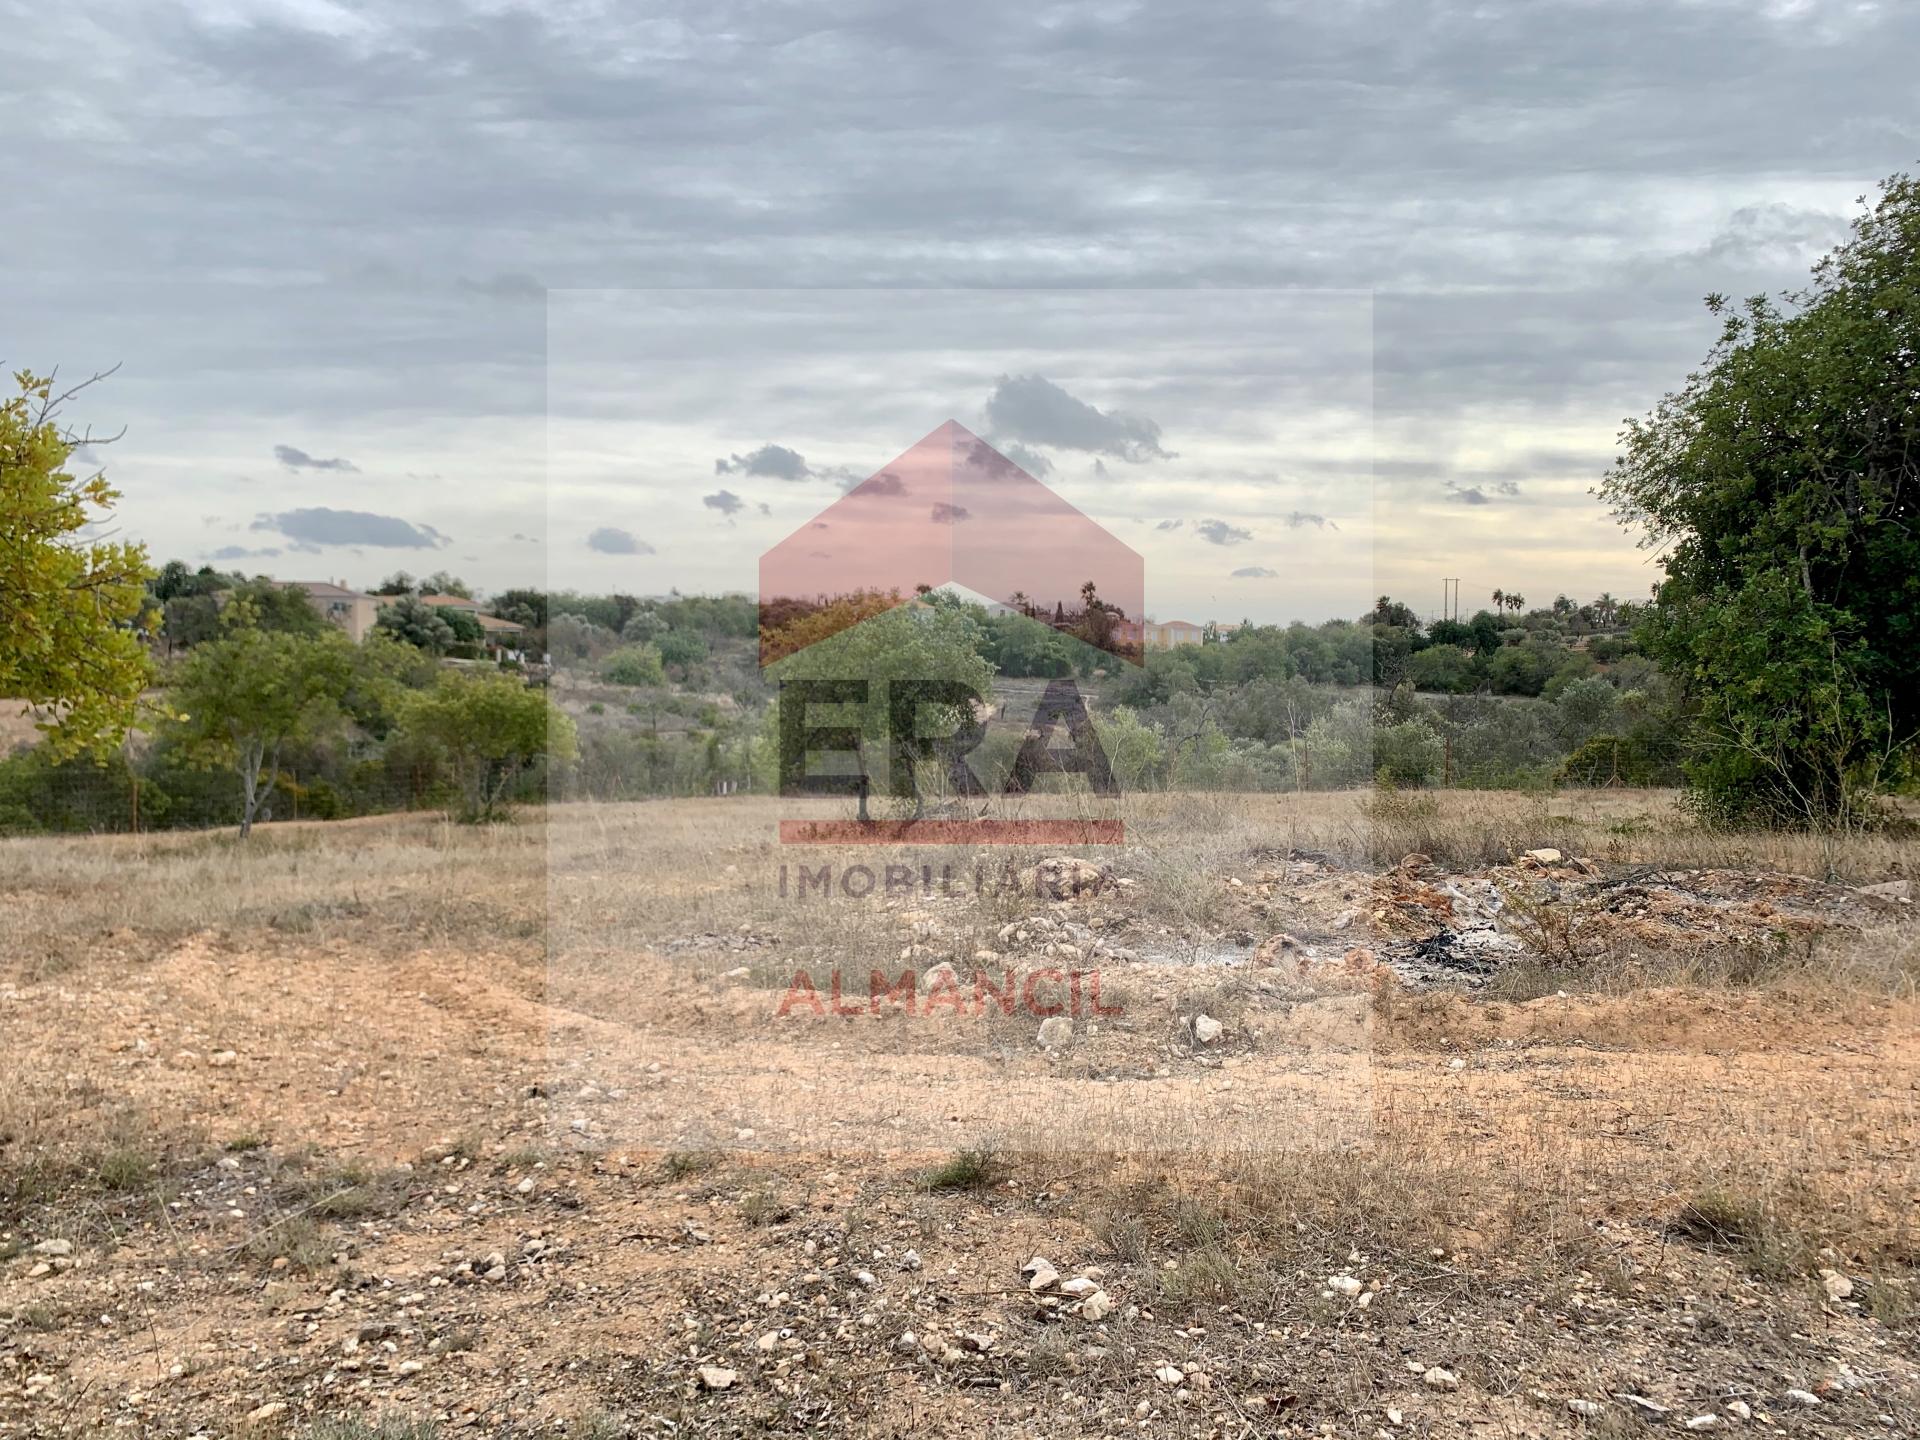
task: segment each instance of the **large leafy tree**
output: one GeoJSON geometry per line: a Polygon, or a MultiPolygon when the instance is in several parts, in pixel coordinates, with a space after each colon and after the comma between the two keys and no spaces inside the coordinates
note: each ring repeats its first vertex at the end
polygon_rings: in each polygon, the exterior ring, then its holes
{"type": "Polygon", "coordinates": [[[462,645],[479,645],[485,642],[485,630],[475,616],[458,608],[447,608],[439,612],[453,637],[454,643],[462,645]]]}
{"type": "Polygon", "coordinates": [[[458,778],[466,818],[482,822],[498,817],[515,785],[539,761],[570,761],[577,752],[576,730],[571,719],[550,704],[545,694],[508,675],[448,672],[441,675],[432,690],[411,696],[401,710],[400,730],[407,739],[439,749],[458,778]]]}
{"type": "Polygon", "coordinates": [[[473,599],[472,591],[463,580],[443,569],[421,580],[418,585],[418,592],[423,595],[449,595],[467,599],[473,599]]]}
{"type": "Polygon", "coordinates": [[[1689,776],[1704,807],[1728,818],[1788,819],[1822,826],[1854,824],[1870,813],[1872,796],[1913,776],[1920,689],[1913,658],[1920,653],[1920,204],[1920,184],[1897,175],[1844,243],[1815,268],[1810,287],[1777,300],[1759,296],[1737,306],[1716,295],[1707,301],[1724,326],[1706,364],[1644,419],[1628,421],[1621,455],[1602,489],[1624,522],[1644,527],[1649,543],[1662,547],[1666,576],[1642,627],[1641,643],[1678,677],[1695,716],[1689,776]]]}
{"type": "Polygon", "coordinates": [[[83,537],[110,514],[119,496],[100,472],[80,480],[66,467],[86,439],[59,423],[60,407],[85,385],[59,392],[53,380],[22,371],[14,376],[19,392],[0,403],[0,697],[27,702],[46,716],[40,723],[55,754],[104,753],[124,737],[151,676],[151,661],[140,631],[149,569],[144,545],[83,537]]]}
{"type": "Polygon", "coordinates": [[[321,634],[331,628],[330,622],[312,605],[303,590],[296,587],[282,585],[267,577],[261,576],[235,585],[227,608],[244,601],[244,607],[233,612],[258,629],[310,636],[321,634]]]}
{"type": "Polygon", "coordinates": [[[282,750],[290,744],[320,737],[343,723],[342,698],[351,692],[355,679],[355,651],[345,635],[329,627],[314,636],[264,630],[253,624],[242,599],[224,614],[222,638],[195,647],[176,669],[169,692],[169,738],[199,765],[232,767],[239,782],[240,834],[244,839],[265,812],[282,750]]]}

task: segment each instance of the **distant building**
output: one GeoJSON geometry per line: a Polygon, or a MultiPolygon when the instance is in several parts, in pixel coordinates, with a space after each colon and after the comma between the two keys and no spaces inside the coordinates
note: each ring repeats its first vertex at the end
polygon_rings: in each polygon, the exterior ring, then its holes
{"type": "Polygon", "coordinates": [[[497,617],[483,610],[479,602],[470,598],[451,594],[421,595],[422,603],[441,611],[458,611],[471,616],[481,626],[488,649],[517,651],[523,644],[525,637],[524,627],[520,624],[497,617]]]}
{"type": "Polygon", "coordinates": [[[303,591],[314,609],[332,623],[342,628],[355,643],[363,641],[376,623],[381,602],[380,598],[349,589],[344,582],[281,582],[284,588],[303,591]]]}
{"type": "Polygon", "coordinates": [[[475,611],[475,618],[481,626],[490,646],[519,649],[525,638],[525,630],[521,624],[481,612],[475,611]]]}
{"type": "Polygon", "coordinates": [[[1164,622],[1146,621],[1142,627],[1142,644],[1145,649],[1168,649],[1201,643],[1204,635],[1204,627],[1190,622],[1177,620],[1164,622]]]}

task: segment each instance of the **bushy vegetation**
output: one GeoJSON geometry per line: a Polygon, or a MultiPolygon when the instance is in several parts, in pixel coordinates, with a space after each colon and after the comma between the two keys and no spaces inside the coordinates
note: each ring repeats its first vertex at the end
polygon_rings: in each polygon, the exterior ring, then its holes
{"type": "Polygon", "coordinates": [[[1920,182],[1898,175],[1844,245],[1816,266],[1810,288],[1777,301],[1763,295],[1737,307],[1719,295],[1707,301],[1724,328],[1706,364],[1622,436],[1624,451],[1604,489],[1620,516],[1662,547],[1665,576],[1644,634],[1649,649],[1684,683],[1693,736],[1686,766],[1697,805],[1714,819],[1843,828],[1877,819],[1876,798],[1913,782],[1920,757],[1920,491],[1914,459],[1920,428],[1913,367],[1920,347],[1920,182]]]}

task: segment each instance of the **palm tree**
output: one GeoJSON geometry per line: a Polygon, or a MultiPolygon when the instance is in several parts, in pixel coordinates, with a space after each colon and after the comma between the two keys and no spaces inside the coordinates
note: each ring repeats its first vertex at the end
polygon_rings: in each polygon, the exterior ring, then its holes
{"type": "Polygon", "coordinates": [[[1509,593],[1506,598],[1506,603],[1516,614],[1520,613],[1526,603],[1524,597],[1516,593],[1509,593]]]}
{"type": "Polygon", "coordinates": [[[1097,596],[1096,583],[1092,580],[1088,580],[1079,588],[1085,609],[1090,611],[1097,607],[1097,596]]]}
{"type": "Polygon", "coordinates": [[[1498,612],[1504,613],[1506,598],[1503,589],[1495,588],[1492,593],[1491,598],[1494,609],[1498,612]]]}
{"type": "Polygon", "coordinates": [[[1023,590],[1016,590],[1009,598],[1009,605],[1023,614],[1031,615],[1030,598],[1023,590]]]}

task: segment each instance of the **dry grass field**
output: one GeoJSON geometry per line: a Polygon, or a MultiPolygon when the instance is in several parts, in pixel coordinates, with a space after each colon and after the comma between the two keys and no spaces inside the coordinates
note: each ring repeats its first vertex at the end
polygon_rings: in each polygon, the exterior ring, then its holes
{"type": "Polygon", "coordinates": [[[1128,801],[1126,845],[1081,852],[1103,870],[1026,872],[1054,852],[781,846],[767,799],[559,808],[486,829],[415,816],[225,833],[0,843],[0,1435],[306,1436],[1055,1435],[1620,1436],[1705,1429],[1819,1436],[1920,1435],[1918,922],[1896,894],[1912,856],[1897,839],[1717,835],[1688,826],[1662,793],[1150,796],[1128,801]]]}

